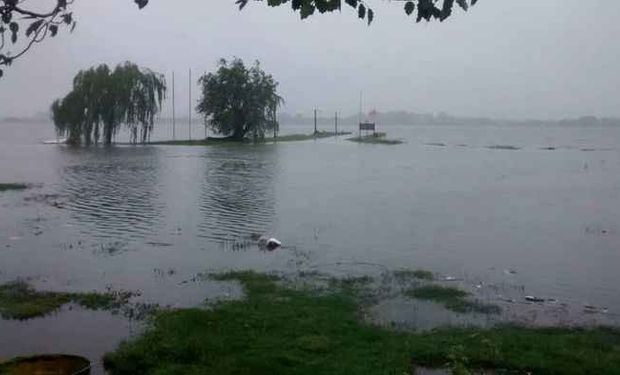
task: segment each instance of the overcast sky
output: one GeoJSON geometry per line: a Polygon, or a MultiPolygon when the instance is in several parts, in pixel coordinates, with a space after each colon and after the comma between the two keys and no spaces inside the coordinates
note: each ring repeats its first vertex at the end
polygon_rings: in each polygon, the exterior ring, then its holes
{"type": "MultiPolygon", "coordinates": [[[[73,76],[81,69],[101,63],[115,64],[129,60],[167,75],[169,85],[172,71],[176,71],[177,113],[184,115],[188,110],[188,69],[192,68],[195,75],[213,69],[220,57],[238,56],[247,61],[260,60],[264,68],[280,82],[280,90],[286,101],[283,112],[309,114],[315,106],[327,114],[337,110],[345,114],[358,112],[360,89],[364,92],[365,109],[435,112],[444,111],[455,115],[515,118],[559,118],[585,115],[620,116],[620,8],[620,0],[588,0],[586,9],[584,0],[481,0],[467,14],[459,11],[444,23],[417,24],[402,11],[402,2],[370,0],[377,16],[371,27],[356,18],[353,9],[344,6],[342,13],[315,16],[302,22],[289,6],[270,8],[264,3],[250,3],[241,13],[232,0],[152,0],[148,7],[139,11],[132,0],[75,0],[74,12],[79,24],[72,35],[63,30],[56,39],[46,41],[5,71],[5,77],[0,82],[0,117],[26,115],[46,110],[52,101],[68,92],[73,76]]],[[[163,116],[170,114],[170,101],[166,101],[163,116]]]]}

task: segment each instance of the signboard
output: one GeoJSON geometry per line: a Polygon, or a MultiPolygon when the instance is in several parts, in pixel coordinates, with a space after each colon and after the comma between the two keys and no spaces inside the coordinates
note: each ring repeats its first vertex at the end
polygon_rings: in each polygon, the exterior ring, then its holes
{"type": "Polygon", "coordinates": [[[375,123],[360,123],[359,126],[359,130],[362,130],[375,131],[375,123]]]}

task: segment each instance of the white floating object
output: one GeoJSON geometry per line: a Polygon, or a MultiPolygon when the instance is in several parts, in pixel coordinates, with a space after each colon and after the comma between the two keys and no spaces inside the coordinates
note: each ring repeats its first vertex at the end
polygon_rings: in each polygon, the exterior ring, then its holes
{"type": "Polygon", "coordinates": [[[275,238],[269,238],[262,236],[258,239],[258,243],[259,247],[265,248],[269,250],[273,250],[277,248],[282,246],[281,242],[275,238]]]}
{"type": "Polygon", "coordinates": [[[43,144],[63,144],[67,143],[68,139],[66,138],[61,138],[57,139],[47,140],[42,141],[43,144]]]}

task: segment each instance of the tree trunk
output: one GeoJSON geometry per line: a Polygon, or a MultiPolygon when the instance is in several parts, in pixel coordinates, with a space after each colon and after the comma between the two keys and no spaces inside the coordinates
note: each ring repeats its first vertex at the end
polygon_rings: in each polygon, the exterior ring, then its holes
{"type": "Polygon", "coordinates": [[[240,127],[235,127],[235,129],[232,136],[231,137],[236,140],[241,140],[244,138],[245,134],[245,130],[243,126],[238,126],[240,127]]]}

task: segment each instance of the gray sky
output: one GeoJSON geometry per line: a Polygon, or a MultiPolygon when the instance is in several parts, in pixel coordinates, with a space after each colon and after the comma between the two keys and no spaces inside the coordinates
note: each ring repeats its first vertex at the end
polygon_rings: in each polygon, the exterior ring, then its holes
{"type": "MultiPolygon", "coordinates": [[[[620,116],[620,23],[616,21],[620,10],[620,0],[589,0],[587,10],[582,0],[481,0],[467,13],[458,11],[445,23],[417,24],[402,11],[402,2],[370,0],[376,14],[375,22],[369,27],[355,17],[353,9],[344,6],[342,13],[316,16],[301,22],[288,6],[270,8],[264,3],[251,3],[240,13],[232,0],[151,0],[151,4],[140,12],[131,0],[75,0],[74,11],[79,23],[73,35],[63,30],[56,39],[46,41],[8,69],[0,83],[0,116],[28,115],[46,110],[54,99],[67,93],[77,71],[103,62],[113,64],[128,60],[168,75],[176,71],[177,113],[184,116],[188,110],[188,67],[196,73],[212,70],[220,57],[238,56],[247,61],[259,59],[266,71],[274,75],[287,102],[285,112],[309,114],[315,105],[327,114],[339,109],[345,114],[358,112],[359,90],[363,89],[366,110],[408,110],[418,112],[445,111],[455,115],[518,118],[556,118],[586,115],[620,116]]],[[[164,107],[164,117],[170,113],[169,100],[164,107]]]]}

